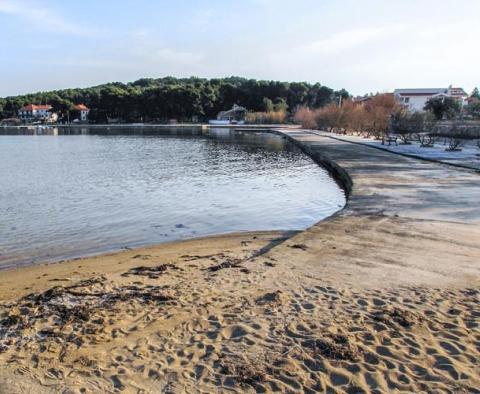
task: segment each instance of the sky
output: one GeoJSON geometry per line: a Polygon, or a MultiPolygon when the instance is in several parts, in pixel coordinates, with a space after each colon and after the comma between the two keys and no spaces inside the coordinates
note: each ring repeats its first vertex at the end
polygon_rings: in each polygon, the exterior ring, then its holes
{"type": "Polygon", "coordinates": [[[240,76],[257,79],[317,82],[335,89],[344,88],[354,94],[391,91],[396,88],[462,86],[469,92],[480,83],[480,0],[175,0],[88,0],[76,1],[54,0],[0,0],[0,96],[64,88],[85,87],[113,81],[128,82],[144,77],[156,78],[166,76],[187,77],[191,76],[206,77],[240,76]]]}

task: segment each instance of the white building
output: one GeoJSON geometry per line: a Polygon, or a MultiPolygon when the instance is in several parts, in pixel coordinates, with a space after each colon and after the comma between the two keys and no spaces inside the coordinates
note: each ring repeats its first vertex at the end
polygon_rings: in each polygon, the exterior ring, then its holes
{"type": "Polygon", "coordinates": [[[49,105],[40,105],[30,104],[23,107],[19,110],[19,116],[21,120],[26,122],[44,120],[50,120],[51,116],[51,111],[52,107],[49,105]]]}
{"type": "Polygon", "coordinates": [[[90,109],[83,104],[79,104],[74,106],[74,109],[79,112],[80,116],[79,120],[83,122],[87,121],[90,110],[90,109]]]}
{"type": "Polygon", "coordinates": [[[411,111],[423,111],[428,100],[435,97],[453,97],[461,102],[462,107],[467,104],[468,94],[461,88],[455,88],[451,86],[447,88],[433,88],[411,89],[397,89],[394,91],[394,95],[396,102],[406,107],[411,111]]]}
{"type": "Polygon", "coordinates": [[[232,109],[227,111],[223,111],[218,114],[216,120],[210,120],[209,123],[213,125],[217,125],[240,124],[244,124],[246,119],[247,109],[236,104],[234,104],[232,109]]]}

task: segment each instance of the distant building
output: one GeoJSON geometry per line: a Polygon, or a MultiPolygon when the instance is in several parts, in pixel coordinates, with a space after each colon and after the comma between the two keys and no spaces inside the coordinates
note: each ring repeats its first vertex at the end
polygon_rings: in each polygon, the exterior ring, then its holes
{"type": "Polygon", "coordinates": [[[74,110],[79,112],[80,116],[79,120],[83,122],[87,121],[90,110],[90,109],[83,104],[78,104],[74,106],[74,110]]]}
{"type": "Polygon", "coordinates": [[[367,95],[365,96],[357,96],[352,99],[353,104],[358,105],[363,105],[367,102],[371,100],[372,96],[367,95]]]}
{"type": "Polygon", "coordinates": [[[396,102],[412,111],[423,111],[424,108],[428,100],[435,97],[451,97],[456,99],[461,103],[462,107],[467,104],[468,94],[461,88],[455,88],[451,86],[447,88],[432,88],[410,89],[397,89],[394,91],[394,95],[396,102]]]}
{"type": "Polygon", "coordinates": [[[474,96],[469,96],[471,97],[468,97],[467,101],[467,105],[474,103],[480,100],[480,99],[474,96]]]}
{"type": "Polygon", "coordinates": [[[30,104],[23,107],[18,111],[19,117],[22,121],[27,122],[46,120],[49,121],[52,115],[52,111],[51,113],[52,107],[49,105],[40,105],[30,104]]]}
{"type": "Polygon", "coordinates": [[[245,122],[245,119],[247,115],[247,109],[236,104],[234,104],[232,109],[225,111],[220,112],[217,116],[217,121],[221,122],[232,123],[241,123],[245,122]]]}

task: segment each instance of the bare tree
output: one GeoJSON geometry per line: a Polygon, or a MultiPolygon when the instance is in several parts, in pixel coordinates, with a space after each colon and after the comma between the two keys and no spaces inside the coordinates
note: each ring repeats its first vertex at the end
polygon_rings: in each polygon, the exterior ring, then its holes
{"type": "Polygon", "coordinates": [[[357,133],[366,137],[373,137],[377,139],[382,139],[384,135],[388,133],[390,129],[390,119],[392,112],[396,111],[397,107],[393,95],[389,94],[378,94],[369,98],[366,102],[358,103],[351,100],[344,100],[340,106],[335,102],[318,109],[312,110],[304,107],[299,109],[295,116],[295,120],[306,127],[315,124],[318,128],[339,133],[357,133]]]}
{"type": "Polygon", "coordinates": [[[397,135],[401,142],[401,144],[407,145],[411,144],[411,140],[413,139],[411,126],[410,121],[410,116],[409,112],[405,109],[402,108],[395,112],[391,116],[391,127],[393,132],[397,135]]]}
{"type": "Polygon", "coordinates": [[[421,147],[434,147],[434,145],[437,140],[437,138],[433,135],[429,133],[421,133],[416,135],[421,147]]]}
{"type": "Polygon", "coordinates": [[[437,141],[437,125],[435,117],[429,112],[425,112],[423,113],[419,113],[419,118],[421,115],[421,123],[419,120],[418,127],[419,127],[417,137],[420,143],[420,147],[434,147],[434,145],[437,141]]]}
{"type": "Polygon", "coordinates": [[[446,151],[460,151],[462,150],[461,146],[463,146],[463,142],[461,138],[461,134],[462,126],[464,129],[464,122],[460,120],[461,121],[454,121],[449,131],[449,137],[448,141],[449,145],[446,149],[446,151]]]}

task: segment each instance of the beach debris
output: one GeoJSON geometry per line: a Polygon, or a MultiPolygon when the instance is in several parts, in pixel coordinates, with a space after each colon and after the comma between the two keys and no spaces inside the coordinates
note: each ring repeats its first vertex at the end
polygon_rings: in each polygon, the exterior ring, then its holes
{"type": "Polygon", "coordinates": [[[277,304],[281,304],[282,302],[282,291],[278,290],[276,291],[267,293],[262,296],[257,298],[255,302],[256,302],[257,305],[262,305],[260,306],[266,305],[277,304]]]}
{"type": "Polygon", "coordinates": [[[355,345],[352,344],[347,336],[342,334],[336,334],[328,333],[321,337],[307,340],[302,343],[302,346],[308,349],[316,356],[320,355],[321,356],[332,360],[355,361],[358,359],[358,350],[355,345]]]}
{"type": "Polygon", "coordinates": [[[25,318],[19,315],[14,312],[14,313],[8,315],[3,319],[0,322],[0,326],[7,327],[7,328],[15,326],[23,326],[25,322],[25,318]]]}
{"type": "Polygon", "coordinates": [[[180,257],[186,261],[202,260],[205,259],[216,260],[219,258],[226,258],[227,256],[223,253],[217,253],[219,254],[201,255],[183,255],[180,257]]]}
{"type": "Polygon", "coordinates": [[[243,387],[248,385],[254,387],[258,384],[266,381],[267,373],[266,365],[258,360],[248,360],[238,357],[229,357],[224,357],[220,362],[220,373],[223,375],[228,375],[238,384],[243,387]]]}
{"type": "Polygon", "coordinates": [[[291,247],[289,248],[295,249],[299,249],[305,251],[309,248],[304,244],[294,244],[289,246],[291,247]]]}
{"type": "Polygon", "coordinates": [[[264,265],[268,267],[272,268],[276,266],[276,264],[271,262],[266,261],[265,263],[264,261],[264,265]]]}
{"type": "Polygon", "coordinates": [[[206,271],[211,272],[216,272],[224,269],[235,268],[241,268],[241,265],[243,261],[239,259],[229,259],[217,265],[212,266],[205,269],[206,271]]]}
{"type": "Polygon", "coordinates": [[[149,255],[146,255],[138,254],[134,256],[133,255],[132,259],[138,259],[147,260],[153,256],[149,255]]]}
{"type": "Polygon", "coordinates": [[[143,266],[136,267],[129,270],[129,271],[122,274],[123,277],[134,276],[146,276],[151,279],[157,279],[169,269],[181,270],[176,265],[172,264],[163,264],[151,267],[143,266]]]}
{"type": "Polygon", "coordinates": [[[405,328],[409,328],[416,324],[420,323],[424,318],[412,312],[398,308],[391,308],[389,309],[385,309],[379,312],[374,313],[373,317],[375,321],[388,325],[392,325],[392,323],[396,323],[398,325],[405,328]]]}
{"type": "Polygon", "coordinates": [[[143,285],[144,286],[129,285],[117,286],[107,280],[103,277],[81,281],[71,286],[57,286],[42,292],[29,294],[12,303],[1,305],[0,310],[3,314],[0,318],[0,348],[3,352],[14,347],[24,346],[30,349],[32,342],[41,347],[43,342],[50,341],[60,345],[59,358],[64,359],[69,343],[79,347],[87,340],[90,335],[94,335],[103,330],[105,325],[105,319],[113,319],[117,316],[118,310],[117,306],[119,302],[139,303],[143,309],[149,304],[156,305],[174,301],[173,297],[165,291],[164,287],[143,285]]]}

